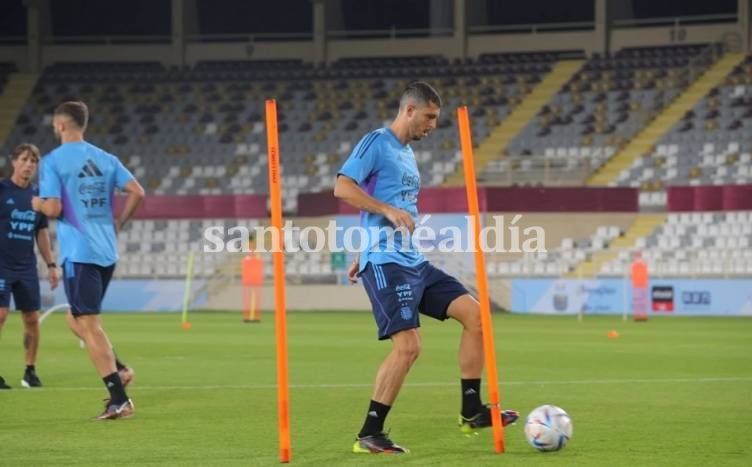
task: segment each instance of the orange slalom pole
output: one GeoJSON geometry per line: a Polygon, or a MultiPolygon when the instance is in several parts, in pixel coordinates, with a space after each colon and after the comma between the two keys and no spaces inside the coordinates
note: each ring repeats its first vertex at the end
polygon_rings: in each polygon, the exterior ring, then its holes
{"type": "Polygon", "coordinates": [[[497,453],[503,453],[505,449],[504,442],[504,432],[500,417],[501,413],[496,360],[492,327],[489,292],[484,252],[480,248],[480,218],[470,126],[467,106],[461,106],[457,110],[460,140],[464,171],[469,213],[473,220],[473,236],[477,282],[481,314],[481,320],[489,401],[491,405],[492,425],[495,449],[497,453]]]}
{"type": "Polygon", "coordinates": [[[267,137],[268,173],[271,204],[272,243],[273,266],[275,290],[275,319],[278,385],[278,413],[280,462],[285,463],[290,462],[291,454],[291,447],[289,417],[289,393],[285,290],[284,252],[282,245],[282,237],[281,170],[279,158],[279,145],[277,121],[277,108],[275,100],[270,99],[265,101],[267,137]]]}

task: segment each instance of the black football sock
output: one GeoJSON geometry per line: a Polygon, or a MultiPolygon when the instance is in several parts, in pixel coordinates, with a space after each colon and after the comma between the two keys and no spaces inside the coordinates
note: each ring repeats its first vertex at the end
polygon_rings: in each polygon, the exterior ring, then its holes
{"type": "Polygon", "coordinates": [[[35,365],[26,365],[26,372],[35,372],[35,365]]]}
{"type": "Polygon", "coordinates": [[[120,371],[128,367],[127,366],[119,360],[113,349],[113,354],[115,358],[116,367],[118,371],[120,371]]]}
{"type": "Polygon", "coordinates": [[[372,400],[371,400],[364,424],[358,436],[360,438],[381,433],[383,430],[385,420],[391,408],[391,407],[372,400]]]}
{"type": "Polygon", "coordinates": [[[123,387],[119,376],[117,372],[114,372],[109,375],[103,378],[102,378],[104,383],[108,390],[110,395],[111,404],[119,405],[127,401],[128,397],[123,387]]]}
{"type": "Polygon", "coordinates": [[[461,379],[462,395],[462,408],[461,413],[463,417],[470,418],[479,413],[483,407],[480,396],[480,389],[481,379],[461,379]]]}

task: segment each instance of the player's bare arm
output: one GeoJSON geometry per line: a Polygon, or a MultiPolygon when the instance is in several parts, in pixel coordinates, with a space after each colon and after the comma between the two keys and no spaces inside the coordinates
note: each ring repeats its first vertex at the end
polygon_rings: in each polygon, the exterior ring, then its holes
{"type": "Polygon", "coordinates": [[[415,222],[411,215],[407,212],[377,200],[368,194],[352,179],[343,175],[337,177],[334,190],[334,196],[344,201],[359,210],[383,215],[397,228],[405,227],[411,233],[415,228],[415,222]]]}
{"type": "Polygon", "coordinates": [[[123,210],[116,223],[116,231],[119,232],[125,224],[131,217],[145,196],[145,192],[142,186],[134,179],[127,182],[123,188],[123,189],[127,194],[127,198],[123,210]]]}
{"type": "Polygon", "coordinates": [[[48,280],[50,285],[53,290],[57,287],[59,280],[57,269],[52,253],[50,238],[48,228],[38,230],[36,238],[39,251],[48,268],[48,280]]]}
{"type": "Polygon", "coordinates": [[[32,198],[32,209],[37,212],[39,212],[49,218],[56,219],[61,215],[62,209],[62,204],[59,198],[41,198],[36,196],[32,198]]]}
{"type": "Polygon", "coordinates": [[[359,255],[356,255],[355,259],[350,264],[347,270],[347,276],[350,283],[354,284],[358,282],[359,262],[359,255]]]}

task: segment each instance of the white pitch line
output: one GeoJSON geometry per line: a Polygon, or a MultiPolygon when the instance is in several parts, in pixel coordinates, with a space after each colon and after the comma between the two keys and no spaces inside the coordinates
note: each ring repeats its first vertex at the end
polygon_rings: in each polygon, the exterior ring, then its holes
{"type": "MultiPolygon", "coordinates": [[[[500,381],[501,385],[513,386],[564,385],[609,384],[662,384],[677,383],[681,384],[690,383],[741,382],[752,382],[752,377],[718,377],[684,378],[634,379],[575,380],[541,380],[519,381],[500,381]]],[[[137,385],[133,387],[133,391],[192,390],[260,390],[277,389],[275,384],[251,384],[249,385],[202,385],[180,386],[171,385],[161,386],[141,386],[137,385]]],[[[339,384],[291,384],[290,389],[352,389],[371,388],[373,383],[343,383],[339,384]]],[[[35,389],[28,392],[67,391],[102,391],[101,387],[48,387],[35,389]]],[[[418,382],[416,383],[404,383],[405,387],[454,387],[457,383],[441,382],[418,382]]]]}

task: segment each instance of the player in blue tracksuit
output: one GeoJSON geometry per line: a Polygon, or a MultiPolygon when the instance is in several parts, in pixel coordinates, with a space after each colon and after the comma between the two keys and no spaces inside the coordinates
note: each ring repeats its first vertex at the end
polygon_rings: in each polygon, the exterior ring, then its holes
{"type": "MultiPolygon", "coordinates": [[[[34,144],[21,144],[15,148],[10,157],[13,169],[12,175],[8,178],[0,181],[0,332],[8,315],[11,297],[13,297],[15,308],[21,311],[24,324],[24,340],[26,367],[21,383],[26,388],[43,386],[37,374],[35,366],[40,337],[39,317],[40,299],[39,280],[37,270],[37,259],[34,249],[35,239],[40,253],[47,265],[50,285],[54,289],[58,283],[57,269],[51,251],[46,217],[32,210],[32,199],[37,193],[37,187],[31,183],[36,174],[40,157],[39,149],[34,144]]],[[[11,388],[0,376],[0,389],[11,388]]]]}
{"type": "MultiPolygon", "coordinates": [[[[406,449],[394,443],[383,431],[384,421],[410,369],[420,352],[419,313],[439,320],[456,319],[463,327],[459,351],[462,400],[459,422],[461,432],[472,433],[477,429],[491,426],[490,410],[480,400],[480,385],[484,362],[483,345],[479,304],[456,279],[430,264],[415,247],[410,236],[418,216],[417,199],[420,187],[420,176],[410,142],[424,138],[436,127],[442,102],[437,92],[425,82],[413,82],[408,85],[401,96],[398,114],[390,126],[372,131],[360,140],[338,174],[333,194],[361,211],[361,226],[367,233],[366,248],[349,268],[348,274],[352,283],[362,278],[378,328],[378,339],[391,339],[392,350],[378,370],[371,401],[362,427],[353,446],[354,453],[405,453],[406,449]]],[[[502,421],[505,425],[517,419],[517,411],[503,411],[502,421]]]]}
{"type": "Polygon", "coordinates": [[[88,107],[82,102],[63,102],[53,114],[53,128],[62,145],[43,158],[40,170],[40,185],[39,196],[33,200],[33,209],[58,220],[57,229],[64,286],[75,322],[74,330],[85,342],[92,361],[110,394],[106,410],[96,419],[105,420],[129,417],[134,411],[133,403],[126,393],[117,365],[115,356],[100,319],[101,304],[118,259],[116,233],[131,216],[144,196],[143,188],[115,156],[85,141],[84,134],[88,121],[88,107]],[[117,220],[113,219],[112,208],[115,189],[124,190],[128,195],[123,211],[117,220]]]}

